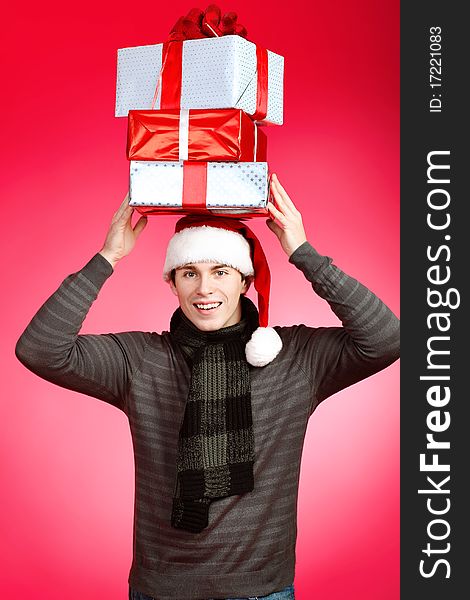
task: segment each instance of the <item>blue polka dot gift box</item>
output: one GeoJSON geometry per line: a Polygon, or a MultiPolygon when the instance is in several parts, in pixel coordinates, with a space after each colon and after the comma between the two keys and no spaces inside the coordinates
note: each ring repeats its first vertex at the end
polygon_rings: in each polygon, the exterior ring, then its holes
{"type": "Polygon", "coordinates": [[[115,117],[128,116],[129,110],[165,109],[193,109],[240,108],[261,124],[283,124],[283,92],[284,58],[280,55],[260,47],[239,35],[223,35],[225,36],[172,41],[156,44],[118,49],[115,117]]]}
{"type": "Polygon", "coordinates": [[[174,161],[130,161],[130,175],[129,204],[142,214],[176,214],[207,213],[248,218],[254,216],[261,216],[269,214],[266,207],[269,195],[268,164],[264,162],[218,162],[174,161]]]}

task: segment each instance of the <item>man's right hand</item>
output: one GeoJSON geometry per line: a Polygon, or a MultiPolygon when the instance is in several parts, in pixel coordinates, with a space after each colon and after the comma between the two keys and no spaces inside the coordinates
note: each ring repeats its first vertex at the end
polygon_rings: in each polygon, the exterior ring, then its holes
{"type": "Polygon", "coordinates": [[[103,247],[99,252],[114,268],[118,261],[130,253],[134,247],[136,241],[147,224],[147,217],[142,215],[133,228],[131,222],[134,207],[129,206],[129,194],[127,194],[119,208],[114,215],[109,228],[103,247]]]}

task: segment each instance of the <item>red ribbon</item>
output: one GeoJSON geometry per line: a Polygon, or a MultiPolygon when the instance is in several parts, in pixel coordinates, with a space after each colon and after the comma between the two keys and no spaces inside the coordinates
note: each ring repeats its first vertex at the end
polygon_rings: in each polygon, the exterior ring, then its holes
{"type": "Polygon", "coordinates": [[[268,90],[268,57],[266,49],[256,46],[257,64],[257,93],[256,108],[255,112],[252,116],[252,120],[263,120],[267,114],[268,90]]]}
{"type": "Polygon", "coordinates": [[[237,21],[238,15],[234,12],[229,12],[221,16],[221,9],[215,4],[210,4],[205,11],[197,8],[191,9],[186,16],[180,17],[172,29],[169,36],[168,41],[181,41],[187,39],[197,39],[205,37],[219,37],[225,35],[238,35],[247,38],[247,29],[237,21]]]}
{"type": "MultiPolygon", "coordinates": [[[[161,93],[160,108],[163,109],[180,107],[182,79],[182,66],[183,46],[183,42],[167,42],[163,43],[162,54],[162,68],[160,76],[161,93]]],[[[157,88],[152,105],[152,109],[154,109],[158,87],[157,88]]]]}
{"type": "MultiPolygon", "coordinates": [[[[183,41],[168,41],[163,44],[162,55],[162,67],[152,103],[151,109],[153,110],[155,106],[158,94],[159,87],[161,87],[161,92],[160,109],[168,109],[179,108],[181,104],[182,64],[183,41]]],[[[257,66],[257,96],[255,113],[250,117],[254,120],[263,120],[267,114],[268,88],[268,57],[266,49],[256,46],[257,66]]]]}
{"type": "Polygon", "coordinates": [[[183,161],[183,184],[182,207],[185,210],[192,210],[194,209],[206,211],[207,175],[207,162],[183,161]]]}
{"type": "MultiPolygon", "coordinates": [[[[216,4],[210,4],[205,11],[195,8],[191,9],[186,16],[180,17],[172,29],[167,40],[163,45],[162,54],[162,66],[151,108],[155,108],[159,88],[161,88],[161,94],[160,109],[166,109],[179,108],[181,100],[182,69],[182,41],[190,39],[198,39],[206,37],[219,37],[225,35],[238,35],[247,38],[247,29],[237,21],[238,16],[234,11],[221,16],[221,9],[216,4]]],[[[255,112],[251,117],[255,120],[262,120],[266,117],[267,111],[268,79],[268,65],[267,50],[257,46],[257,100],[255,112]]]]}

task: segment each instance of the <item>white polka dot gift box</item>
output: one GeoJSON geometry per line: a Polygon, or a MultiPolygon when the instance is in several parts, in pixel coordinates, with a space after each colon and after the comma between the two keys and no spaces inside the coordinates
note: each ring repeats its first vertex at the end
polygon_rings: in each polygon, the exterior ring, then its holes
{"type": "Polygon", "coordinates": [[[142,214],[169,214],[178,213],[189,214],[198,212],[231,215],[241,215],[245,217],[264,215],[269,214],[266,207],[269,193],[268,166],[267,162],[203,162],[181,161],[130,161],[129,204],[142,214]]]}
{"type": "Polygon", "coordinates": [[[128,110],[163,109],[183,108],[189,109],[240,108],[259,122],[281,125],[283,121],[283,88],[284,58],[278,54],[262,48],[238,35],[226,35],[219,37],[173,41],[157,44],[118,49],[115,116],[128,116],[128,110]]]}

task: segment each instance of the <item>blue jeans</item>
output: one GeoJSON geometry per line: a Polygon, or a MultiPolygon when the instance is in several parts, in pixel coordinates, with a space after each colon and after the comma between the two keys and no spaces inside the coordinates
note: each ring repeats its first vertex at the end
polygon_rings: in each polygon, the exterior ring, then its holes
{"type": "MultiPolygon", "coordinates": [[[[275,592],[266,596],[253,596],[242,598],[229,598],[224,600],[295,600],[294,591],[294,585],[290,585],[280,591],[275,592]]],[[[129,590],[129,600],[156,600],[150,596],[144,594],[135,590],[130,587],[129,590]]],[[[216,600],[214,599],[208,599],[211,600],[216,600]]]]}

